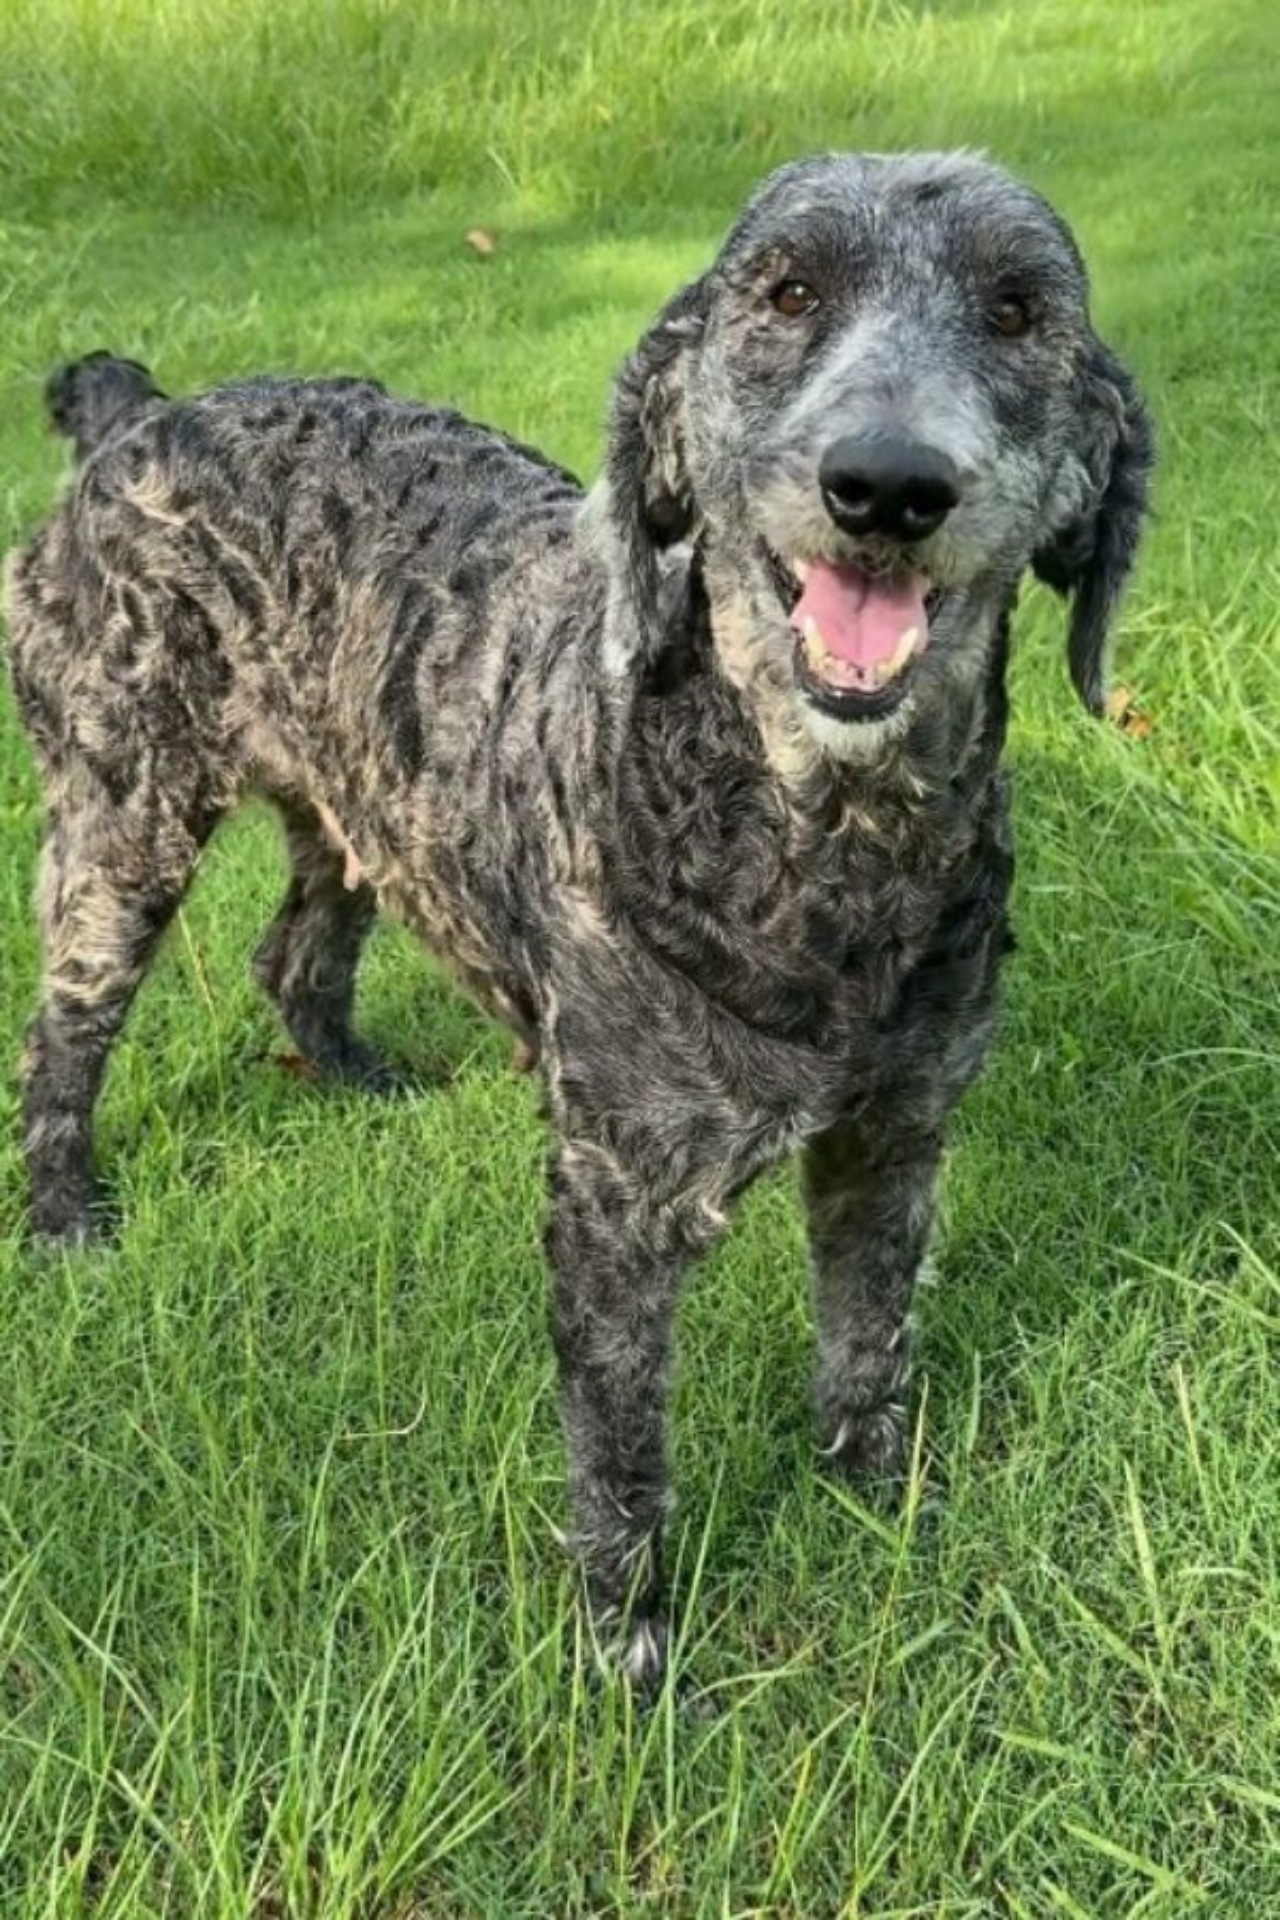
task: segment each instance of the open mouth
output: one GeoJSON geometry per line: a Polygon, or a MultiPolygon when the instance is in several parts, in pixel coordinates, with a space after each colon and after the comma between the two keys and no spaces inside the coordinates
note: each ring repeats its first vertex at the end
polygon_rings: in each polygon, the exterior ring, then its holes
{"type": "Polygon", "coordinates": [[[820,711],[843,720],[882,719],[902,703],[929,639],[930,620],[941,597],[922,573],[872,574],[858,567],[819,560],[793,562],[790,568],[771,555],[775,584],[796,636],[793,667],[799,689],[820,711]]]}

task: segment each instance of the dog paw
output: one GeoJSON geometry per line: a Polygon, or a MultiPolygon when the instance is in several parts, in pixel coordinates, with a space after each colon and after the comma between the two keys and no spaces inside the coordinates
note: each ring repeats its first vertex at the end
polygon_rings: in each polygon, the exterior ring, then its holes
{"type": "Polygon", "coordinates": [[[895,1401],[840,1416],[828,1443],[820,1448],[825,1468],[893,1498],[900,1491],[907,1474],[908,1431],[905,1405],[895,1401]]]}
{"type": "Polygon", "coordinates": [[[588,1594],[584,1599],[590,1646],[593,1650],[595,1674],[598,1681],[621,1679],[638,1697],[651,1697],[661,1689],[667,1670],[671,1633],[666,1616],[651,1605],[631,1606],[588,1594]]]}
{"type": "Polygon", "coordinates": [[[61,1250],[71,1251],[96,1245],[106,1239],[111,1224],[105,1207],[96,1194],[89,1196],[51,1195],[34,1200],[31,1209],[31,1234],[37,1247],[53,1252],[61,1250]]]}
{"type": "Polygon", "coordinates": [[[634,1692],[643,1697],[652,1697],[660,1688],[666,1673],[670,1640],[670,1630],[668,1622],[659,1616],[645,1616],[632,1621],[612,1654],[612,1660],[617,1670],[634,1692]]]}
{"type": "Polygon", "coordinates": [[[415,1083],[407,1071],[389,1063],[371,1046],[353,1036],[344,1036],[340,1041],[316,1045],[303,1057],[310,1070],[309,1076],[331,1087],[348,1088],[382,1098],[395,1098],[412,1091],[415,1083]]]}
{"type": "Polygon", "coordinates": [[[413,1083],[410,1075],[385,1060],[375,1049],[363,1042],[351,1040],[344,1049],[340,1063],[333,1071],[335,1078],[362,1091],[379,1097],[394,1098],[409,1092],[413,1083]]]}
{"type": "Polygon", "coordinates": [[[654,1710],[665,1697],[670,1697],[681,1717],[692,1722],[706,1722],[718,1717],[723,1708],[712,1691],[701,1688],[686,1671],[672,1672],[672,1634],[669,1622],[662,1616],[648,1614],[632,1618],[625,1630],[615,1630],[612,1638],[602,1643],[597,1633],[596,1642],[601,1658],[594,1681],[596,1689],[620,1682],[627,1690],[637,1711],[644,1715],[654,1710]]]}

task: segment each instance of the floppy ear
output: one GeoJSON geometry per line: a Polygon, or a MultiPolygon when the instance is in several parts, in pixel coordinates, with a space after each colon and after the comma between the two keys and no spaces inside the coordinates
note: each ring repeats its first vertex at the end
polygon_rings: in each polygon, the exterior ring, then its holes
{"type": "Polygon", "coordinates": [[[609,573],[604,662],[615,673],[625,672],[634,662],[656,659],[676,608],[658,556],[689,533],[694,519],[694,505],[685,457],[683,422],[684,385],[689,352],[702,334],[706,310],[706,282],[699,279],[675,296],[624,364],[615,385],[609,420],[609,439],[604,472],[588,498],[585,521],[589,539],[609,573]]]}
{"type": "Polygon", "coordinates": [[[1071,515],[1054,527],[1032,559],[1036,576],[1071,601],[1068,634],[1068,661],[1072,681],[1086,709],[1100,715],[1105,703],[1104,647],[1108,628],[1135,558],[1147,507],[1148,481],[1154,458],[1153,426],[1134,379],[1096,335],[1090,341],[1077,392],[1078,438],[1075,455],[1078,490],[1071,515]]]}

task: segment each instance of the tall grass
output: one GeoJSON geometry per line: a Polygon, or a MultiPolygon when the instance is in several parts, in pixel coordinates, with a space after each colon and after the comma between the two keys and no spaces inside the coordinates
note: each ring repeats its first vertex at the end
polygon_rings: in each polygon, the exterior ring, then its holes
{"type": "Polygon", "coordinates": [[[0,21],[0,155],[12,207],[38,212],[80,195],[170,207],[228,201],[293,212],[496,177],[524,192],[617,211],[633,196],[665,202],[717,188],[728,173],[823,144],[942,143],[1030,136],[1052,116],[1054,142],[1114,150],[1123,114],[1193,110],[1205,55],[1224,35],[1207,9],[1160,3],[1115,13],[1099,48],[1098,16],[1088,9],[905,5],[902,0],[811,0],[802,9],[760,0],[657,0],[635,8],[578,0],[300,0],[56,0],[9,0],[0,21]]]}

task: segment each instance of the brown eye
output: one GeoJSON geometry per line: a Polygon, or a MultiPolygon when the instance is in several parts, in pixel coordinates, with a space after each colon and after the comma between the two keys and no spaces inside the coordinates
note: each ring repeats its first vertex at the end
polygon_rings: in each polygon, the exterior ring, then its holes
{"type": "Polygon", "coordinates": [[[788,318],[799,318],[813,313],[820,304],[820,297],[809,284],[797,279],[782,281],[770,294],[772,304],[778,312],[788,318]]]}
{"type": "Polygon", "coordinates": [[[1003,337],[1016,338],[1026,334],[1031,327],[1031,315],[1027,302],[1019,295],[1005,295],[998,300],[990,307],[988,316],[993,327],[1003,337]]]}

